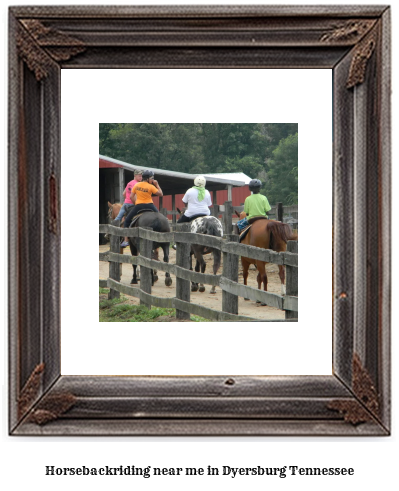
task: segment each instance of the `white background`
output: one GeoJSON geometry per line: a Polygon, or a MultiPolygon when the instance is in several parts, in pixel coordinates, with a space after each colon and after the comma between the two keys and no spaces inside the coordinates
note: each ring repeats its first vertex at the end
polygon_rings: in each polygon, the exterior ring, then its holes
{"type": "MultiPolygon", "coordinates": [[[[399,450],[396,419],[397,387],[397,361],[393,359],[394,388],[393,397],[393,435],[388,438],[264,438],[104,438],[16,438],[7,436],[7,378],[6,331],[4,330],[2,389],[1,482],[3,488],[51,490],[55,488],[62,491],[72,487],[80,491],[92,486],[99,490],[107,490],[111,487],[122,491],[134,489],[153,490],[162,488],[179,490],[194,489],[249,489],[253,490],[297,488],[311,490],[345,490],[360,489],[370,491],[384,485],[389,489],[398,488],[397,457],[399,450]],[[225,465],[238,467],[299,465],[305,467],[329,467],[346,466],[355,468],[355,477],[302,477],[281,479],[277,478],[245,477],[232,478],[228,477],[169,477],[144,479],[128,477],[66,478],[44,477],[45,465],[53,465],[59,467],[121,465],[172,467],[220,467],[225,465]]],[[[2,10],[3,45],[3,69],[6,73],[6,27],[7,13],[4,3],[2,10]]],[[[6,162],[6,109],[7,93],[5,85],[3,91],[3,155],[6,162]]],[[[393,354],[397,353],[396,314],[394,310],[393,323],[393,354]]],[[[394,54],[397,46],[395,30],[398,19],[394,8],[393,17],[394,54]]],[[[393,192],[393,210],[397,209],[398,201],[393,192]]],[[[394,189],[398,188],[394,165],[394,189]]],[[[394,281],[393,302],[398,292],[394,281]]],[[[395,86],[397,70],[394,66],[393,80],[395,86]]],[[[239,2],[218,0],[218,4],[239,2]]],[[[394,229],[394,250],[398,234],[394,229]]],[[[394,280],[397,262],[394,254],[394,280]]],[[[396,119],[395,113],[393,120],[395,135],[396,119]]],[[[7,305],[5,296],[3,308],[4,313],[7,305]]],[[[395,162],[396,150],[394,146],[393,162],[395,162]]],[[[6,237],[2,243],[6,252],[6,237]]],[[[319,1],[306,3],[318,4],[325,3],[319,1]]],[[[375,1],[359,3],[385,3],[375,1]]],[[[25,4],[29,2],[16,2],[12,4],[25,4]]],[[[88,3],[99,4],[104,2],[98,1],[88,3]]],[[[395,110],[397,105],[394,93],[395,110]]]]}
{"type": "Polygon", "coordinates": [[[98,122],[179,122],[299,122],[299,201],[301,209],[299,281],[300,301],[298,323],[184,323],[166,324],[98,323],[98,257],[94,252],[90,258],[82,254],[71,267],[69,254],[62,255],[61,276],[62,374],[209,375],[233,374],[250,375],[311,375],[331,374],[332,357],[331,314],[331,197],[332,121],[332,70],[63,70],[61,79],[62,95],[62,142],[69,142],[73,134],[73,144],[62,144],[62,185],[61,192],[62,240],[61,251],[74,249],[71,239],[79,217],[82,229],[91,231],[85,235],[84,251],[95,251],[98,240],[98,224],[83,212],[98,203],[98,122]],[[76,271],[83,271],[85,281],[91,284],[79,298],[76,293],[76,271]],[[77,108],[84,108],[81,117],[77,117],[77,108]],[[79,180],[75,178],[79,166],[79,180]]]}

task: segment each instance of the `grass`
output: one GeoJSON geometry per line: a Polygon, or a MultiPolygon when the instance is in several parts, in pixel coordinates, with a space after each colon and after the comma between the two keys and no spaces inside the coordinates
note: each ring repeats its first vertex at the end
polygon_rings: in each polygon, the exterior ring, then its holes
{"type": "MultiPolygon", "coordinates": [[[[99,307],[99,322],[151,322],[162,316],[167,316],[172,318],[176,318],[176,310],[163,308],[153,307],[150,309],[142,305],[132,305],[128,303],[128,297],[121,294],[120,298],[116,298],[111,300],[100,300],[99,307]]],[[[209,320],[198,316],[192,315],[191,320],[195,322],[209,322],[209,320]]],[[[99,293],[103,295],[109,293],[109,289],[103,288],[99,288],[99,293]]]]}

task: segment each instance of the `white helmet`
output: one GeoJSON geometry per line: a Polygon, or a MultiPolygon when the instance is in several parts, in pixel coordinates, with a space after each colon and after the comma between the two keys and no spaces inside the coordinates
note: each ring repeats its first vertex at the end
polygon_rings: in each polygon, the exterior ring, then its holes
{"type": "Polygon", "coordinates": [[[197,176],[194,180],[194,185],[198,187],[205,187],[206,183],[206,181],[205,177],[200,175],[201,176],[197,176]]]}

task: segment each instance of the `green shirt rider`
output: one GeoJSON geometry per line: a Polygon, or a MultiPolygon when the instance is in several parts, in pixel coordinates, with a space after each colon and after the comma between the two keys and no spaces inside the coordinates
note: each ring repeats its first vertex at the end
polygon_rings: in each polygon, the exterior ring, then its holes
{"type": "Polygon", "coordinates": [[[258,179],[252,179],[249,184],[249,190],[253,193],[246,198],[244,205],[244,211],[247,216],[243,219],[236,223],[240,231],[250,224],[249,223],[248,220],[254,217],[259,216],[267,216],[267,212],[271,210],[271,207],[266,196],[260,194],[260,190],[262,186],[262,182],[258,179]]]}

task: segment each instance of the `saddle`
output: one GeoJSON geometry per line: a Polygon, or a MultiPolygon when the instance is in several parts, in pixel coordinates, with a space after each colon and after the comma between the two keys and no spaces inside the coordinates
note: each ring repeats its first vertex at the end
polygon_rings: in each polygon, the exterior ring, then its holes
{"type": "Polygon", "coordinates": [[[248,220],[248,223],[252,225],[254,222],[262,219],[268,219],[268,217],[266,216],[255,216],[248,220]]]}
{"type": "Polygon", "coordinates": [[[245,237],[249,231],[252,225],[251,223],[250,225],[249,225],[240,233],[239,238],[239,242],[241,242],[245,237]]]}
{"type": "Polygon", "coordinates": [[[134,216],[130,224],[130,228],[134,226],[134,225],[142,214],[148,212],[156,213],[151,209],[142,209],[138,214],[134,216]]]}

